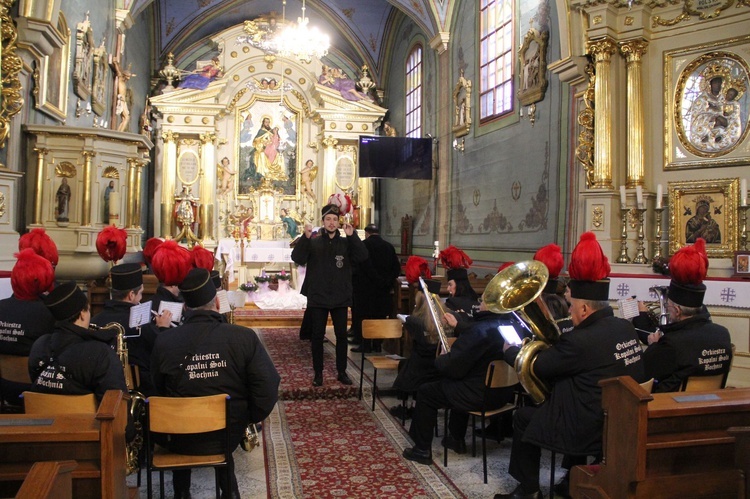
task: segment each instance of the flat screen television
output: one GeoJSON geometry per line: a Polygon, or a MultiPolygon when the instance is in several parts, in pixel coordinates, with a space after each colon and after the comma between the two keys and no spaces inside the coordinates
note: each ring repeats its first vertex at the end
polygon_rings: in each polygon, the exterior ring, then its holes
{"type": "Polygon", "coordinates": [[[431,180],[432,176],[432,139],[427,138],[394,137],[386,136],[359,136],[359,177],[431,180]]]}

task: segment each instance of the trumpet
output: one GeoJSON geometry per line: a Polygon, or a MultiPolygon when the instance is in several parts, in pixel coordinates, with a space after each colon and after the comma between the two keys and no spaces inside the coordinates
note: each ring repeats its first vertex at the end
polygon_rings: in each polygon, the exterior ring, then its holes
{"type": "Polygon", "coordinates": [[[442,321],[445,311],[439,298],[428,290],[427,286],[422,277],[419,277],[419,281],[424,293],[430,313],[430,315],[436,328],[442,351],[446,353],[450,351],[450,345],[447,340],[447,328],[442,321]]]}

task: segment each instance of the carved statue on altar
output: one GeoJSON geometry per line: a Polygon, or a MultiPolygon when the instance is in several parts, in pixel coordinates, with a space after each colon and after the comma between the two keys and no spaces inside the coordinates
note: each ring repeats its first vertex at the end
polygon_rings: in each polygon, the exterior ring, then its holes
{"type": "Polygon", "coordinates": [[[316,177],[318,172],[318,166],[314,165],[313,159],[308,159],[305,164],[304,168],[300,172],[300,186],[303,194],[309,198],[312,203],[316,203],[317,199],[313,190],[312,184],[316,177]]]}
{"type": "Polygon", "coordinates": [[[179,234],[175,238],[176,241],[181,241],[183,238],[187,240],[188,247],[192,248],[195,243],[199,241],[193,230],[193,225],[196,219],[196,213],[197,209],[196,202],[197,198],[192,195],[190,186],[184,185],[179,196],[176,197],[177,203],[175,209],[175,217],[177,224],[181,229],[179,234]]]}

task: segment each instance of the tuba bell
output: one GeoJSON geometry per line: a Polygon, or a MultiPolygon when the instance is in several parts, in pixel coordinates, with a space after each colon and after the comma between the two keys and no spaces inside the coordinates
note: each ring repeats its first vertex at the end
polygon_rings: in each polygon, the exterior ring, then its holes
{"type": "Polygon", "coordinates": [[[549,393],[549,387],[534,374],[533,364],[538,353],[558,341],[560,335],[560,331],[541,295],[549,277],[549,271],[542,262],[531,260],[516,263],[500,272],[490,281],[483,294],[483,301],[489,311],[503,314],[512,313],[526,325],[534,336],[534,340],[525,340],[516,358],[514,366],[523,387],[537,404],[542,403],[549,393]]]}

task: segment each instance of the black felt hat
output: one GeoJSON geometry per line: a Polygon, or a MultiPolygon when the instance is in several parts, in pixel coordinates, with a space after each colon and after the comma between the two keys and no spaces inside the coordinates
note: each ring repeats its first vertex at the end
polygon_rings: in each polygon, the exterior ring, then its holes
{"type": "Polygon", "coordinates": [[[192,308],[200,307],[207,304],[216,297],[216,289],[210,275],[209,271],[203,268],[193,268],[187,275],[179,286],[179,288],[185,300],[186,306],[192,308]]]}
{"type": "Polygon", "coordinates": [[[211,279],[216,289],[221,289],[222,285],[222,280],[220,274],[217,270],[211,270],[210,275],[211,279]]]}
{"type": "Polygon", "coordinates": [[[446,274],[448,280],[452,280],[456,281],[463,280],[468,280],[468,272],[466,268],[454,268],[447,270],[446,274]]]}
{"type": "Polygon", "coordinates": [[[114,266],[110,269],[111,280],[111,286],[113,290],[125,291],[137,288],[143,284],[142,269],[140,264],[136,263],[126,263],[114,266]]]}
{"type": "Polygon", "coordinates": [[[423,278],[424,281],[428,289],[427,290],[431,293],[435,294],[439,294],[441,286],[441,281],[439,280],[423,278]]]}
{"type": "Polygon", "coordinates": [[[71,280],[56,287],[44,298],[44,302],[56,320],[64,320],[70,318],[79,313],[86,307],[87,299],[83,291],[77,286],[76,282],[71,280]]]}
{"type": "Polygon", "coordinates": [[[340,207],[334,204],[327,204],[322,208],[321,213],[321,218],[324,218],[326,215],[331,214],[338,216],[340,215],[340,207]]]}
{"type": "Polygon", "coordinates": [[[371,234],[379,234],[379,229],[377,225],[375,224],[368,224],[364,229],[365,232],[371,234]]]}

